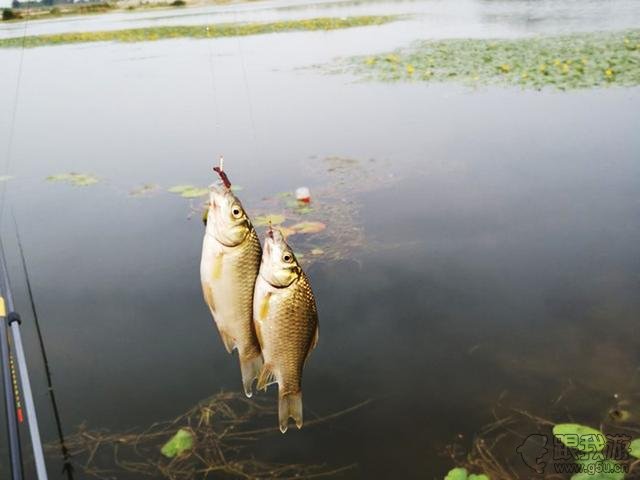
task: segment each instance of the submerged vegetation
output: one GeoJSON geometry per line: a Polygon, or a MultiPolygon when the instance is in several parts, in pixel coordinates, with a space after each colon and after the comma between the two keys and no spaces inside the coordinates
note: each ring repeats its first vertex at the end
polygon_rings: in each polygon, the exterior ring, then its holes
{"type": "MultiPolygon", "coordinates": [[[[493,411],[495,421],[483,427],[471,441],[470,447],[463,446],[460,441],[463,437],[459,436],[455,443],[448,445],[445,452],[457,466],[450,471],[445,480],[458,480],[488,478],[492,480],[510,480],[516,478],[530,478],[534,472],[540,476],[574,480],[622,480],[626,478],[636,478],[640,469],[640,426],[638,418],[625,409],[629,405],[627,400],[622,400],[604,413],[597,428],[577,423],[558,423],[536,415],[528,411],[496,405],[493,411]],[[474,475],[467,472],[483,472],[474,475]]],[[[564,393],[556,400],[553,410],[556,415],[567,417],[566,405],[558,403],[564,393]]]]}
{"type": "Polygon", "coordinates": [[[435,41],[420,42],[409,48],[386,54],[347,59],[346,70],[366,78],[385,81],[412,81],[435,82],[455,81],[470,84],[488,84],[515,85],[538,89],[548,86],[564,90],[612,85],[629,86],[640,85],[640,29],[624,32],[575,34],[565,36],[495,40],[475,39],[435,41]]]}
{"type": "MultiPolygon", "coordinates": [[[[104,430],[90,430],[82,426],[65,441],[73,458],[75,469],[91,477],[101,479],[113,479],[125,472],[148,478],[164,478],[174,480],[191,480],[197,478],[239,478],[248,479],[271,478],[312,478],[330,476],[348,469],[353,466],[331,467],[324,465],[284,464],[259,460],[246,452],[245,448],[260,439],[272,434],[280,434],[277,428],[272,425],[272,417],[276,412],[266,398],[247,399],[243,394],[222,392],[206,399],[173,420],[155,423],[145,430],[121,432],[111,432],[104,430]]],[[[363,407],[367,401],[345,410],[305,422],[305,429],[363,407]]],[[[57,444],[47,445],[47,451],[56,454],[59,448],[57,444]]]]}
{"type": "Polygon", "coordinates": [[[394,16],[357,16],[345,18],[333,18],[329,17],[280,21],[268,23],[238,23],[207,25],[193,25],[149,27],[109,31],[87,32],[72,32],[0,39],[0,48],[21,47],[32,47],[78,43],[115,41],[120,42],[139,42],[178,38],[207,38],[244,36],[294,31],[324,31],[364,26],[378,25],[390,22],[398,18],[394,16]]]}

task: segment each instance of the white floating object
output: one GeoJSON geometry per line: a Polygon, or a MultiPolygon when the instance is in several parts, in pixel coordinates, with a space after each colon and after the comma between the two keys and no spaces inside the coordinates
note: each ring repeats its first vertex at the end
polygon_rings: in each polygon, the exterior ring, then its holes
{"type": "Polygon", "coordinates": [[[296,189],[295,194],[297,200],[302,202],[309,203],[311,199],[310,194],[309,188],[305,187],[300,187],[296,189]]]}

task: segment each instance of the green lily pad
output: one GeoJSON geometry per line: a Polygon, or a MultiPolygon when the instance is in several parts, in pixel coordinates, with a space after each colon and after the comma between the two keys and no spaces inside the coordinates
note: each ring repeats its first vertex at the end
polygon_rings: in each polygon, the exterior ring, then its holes
{"type": "Polygon", "coordinates": [[[308,234],[318,233],[326,228],[326,224],[319,222],[301,222],[289,227],[297,233],[308,234]]]}
{"type": "Polygon", "coordinates": [[[74,186],[87,186],[92,185],[98,183],[98,178],[90,174],[87,174],[71,172],[72,173],[66,173],[51,175],[45,178],[47,181],[58,182],[65,182],[70,184],[74,186]]]}
{"type": "Polygon", "coordinates": [[[307,204],[306,203],[298,202],[300,204],[296,207],[295,211],[296,213],[304,215],[312,213],[315,210],[307,204]]]}
{"type": "Polygon", "coordinates": [[[582,467],[582,472],[572,475],[571,480],[624,480],[625,474],[623,466],[614,460],[606,459],[596,459],[593,458],[576,462],[582,467]]]}
{"type": "Polygon", "coordinates": [[[169,188],[167,190],[171,193],[182,193],[187,190],[195,188],[197,188],[192,185],[188,184],[179,184],[181,185],[176,185],[169,188]]]}
{"type": "Polygon", "coordinates": [[[194,441],[193,435],[191,431],[183,428],[181,428],[176,433],[161,449],[161,454],[168,458],[173,458],[180,455],[185,452],[192,449],[194,441]]]}
{"type": "Polygon", "coordinates": [[[640,458],[640,438],[635,438],[637,439],[632,440],[629,446],[629,451],[630,455],[636,458],[640,458]]]}
{"type": "Polygon", "coordinates": [[[553,435],[557,438],[566,446],[584,452],[598,452],[604,449],[607,441],[603,433],[596,429],[584,425],[569,423],[564,424],[558,424],[553,427],[553,435]]]}
{"type": "Polygon", "coordinates": [[[145,184],[141,186],[133,189],[129,193],[130,196],[137,197],[147,196],[152,194],[158,191],[159,186],[155,184],[145,184]]]}
{"type": "Polygon", "coordinates": [[[254,226],[266,226],[270,224],[276,226],[274,225],[279,225],[283,223],[286,219],[284,215],[280,214],[266,214],[268,215],[259,216],[255,217],[253,222],[254,226]]]}
{"type": "Polygon", "coordinates": [[[73,186],[87,186],[92,185],[98,183],[98,179],[97,178],[90,175],[89,175],[79,174],[81,175],[76,175],[72,181],[73,186]]]}
{"type": "Polygon", "coordinates": [[[467,480],[468,476],[468,471],[464,468],[455,468],[451,470],[450,470],[445,477],[444,480],[467,480]]]}
{"type": "MultiPolygon", "coordinates": [[[[295,231],[287,227],[282,227],[281,225],[278,229],[285,239],[292,235],[296,233],[295,231]]],[[[300,255],[296,255],[299,257],[300,257],[300,255]]]]}
{"type": "Polygon", "coordinates": [[[179,194],[185,198],[196,198],[205,195],[209,193],[209,189],[207,188],[196,187],[196,186],[189,184],[179,184],[181,185],[176,185],[169,188],[168,189],[169,192],[179,194]]]}
{"type": "Polygon", "coordinates": [[[485,474],[471,474],[468,476],[468,480],[490,480],[490,477],[485,474]]]}
{"type": "Polygon", "coordinates": [[[195,198],[203,196],[208,194],[210,189],[206,188],[199,188],[195,187],[183,191],[181,194],[182,197],[187,198],[195,198]]]}
{"type": "Polygon", "coordinates": [[[66,173],[64,174],[58,174],[47,176],[46,179],[48,181],[68,181],[72,178],[71,174],[66,173]]]}

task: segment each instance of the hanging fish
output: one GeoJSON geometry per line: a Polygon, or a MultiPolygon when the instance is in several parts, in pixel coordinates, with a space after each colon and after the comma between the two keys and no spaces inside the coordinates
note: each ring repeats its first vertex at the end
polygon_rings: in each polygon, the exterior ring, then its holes
{"type": "Polygon", "coordinates": [[[256,283],[254,299],[254,320],[265,363],[258,378],[257,389],[266,389],[269,384],[277,383],[279,392],[279,427],[283,434],[287,430],[289,417],[293,418],[298,428],[302,428],[303,420],[302,393],[301,387],[303,366],[309,354],[318,342],[318,319],[315,299],[309,280],[301,268],[295,256],[279,231],[270,230],[266,240],[259,275],[256,283]]]}
{"type": "Polygon", "coordinates": [[[244,391],[249,398],[252,394],[252,383],[260,371],[263,362],[252,319],[252,311],[254,287],[260,264],[261,248],[259,239],[242,205],[230,189],[227,180],[223,187],[211,187],[205,234],[203,244],[200,271],[204,298],[213,316],[224,344],[230,354],[234,348],[238,351],[244,391]]]}

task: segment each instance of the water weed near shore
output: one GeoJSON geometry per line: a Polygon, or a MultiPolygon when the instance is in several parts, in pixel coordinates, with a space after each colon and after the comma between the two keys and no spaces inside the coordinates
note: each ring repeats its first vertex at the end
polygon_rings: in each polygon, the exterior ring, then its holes
{"type": "Polygon", "coordinates": [[[519,85],[526,88],[540,89],[550,87],[563,90],[597,87],[610,85],[633,86],[640,84],[640,29],[622,32],[578,34],[564,36],[511,39],[507,40],[464,39],[420,42],[408,48],[373,56],[350,58],[337,70],[350,72],[367,79],[386,81],[456,82],[474,84],[519,85]]]}
{"type": "Polygon", "coordinates": [[[380,25],[395,20],[396,16],[355,16],[346,18],[333,18],[327,17],[307,19],[281,21],[268,23],[257,23],[173,26],[150,27],[108,31],[84,32],[70,32],[58,34],[52,34],[0,39],[0,48],[25,47],[24,48],[66,44],[115,41],[120,42],[141,42],[177,38],[211,38],[244,36],[295,31],[325,31],[364,26],[380,25]]]}

